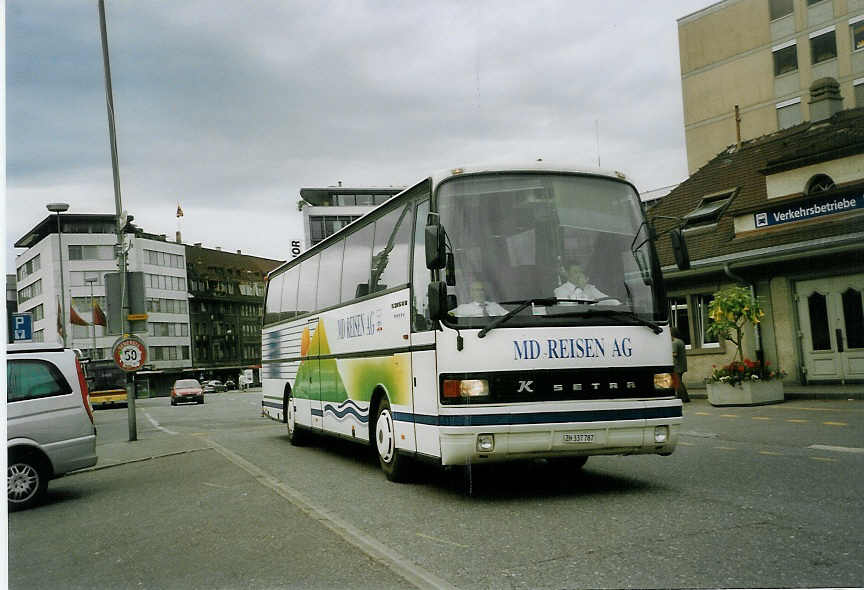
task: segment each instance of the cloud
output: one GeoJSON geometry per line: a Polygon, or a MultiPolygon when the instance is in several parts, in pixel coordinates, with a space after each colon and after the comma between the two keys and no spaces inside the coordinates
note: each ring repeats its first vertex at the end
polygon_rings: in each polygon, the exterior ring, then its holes
{"type": "MultiPolygon", "coordinates": [[[[583,164],[596,164],[598,145],[603,166],[629,171],[644,190],[679,181],[686,175],[675,19],[704,6],[704,1],[606,3],[586,9],[585,3],[544,1],[527,8],[524,2],[264,1],[107,2],[123,204],[146,231],[174,235],[176,202],[183,203],[183,239],[274,258],[286,258],[289,242],[303,234],[296,206],[300,187],[334,184],[405,185],[436,169],[478,161],[540,157],[583,164]]],[[[65,200],[78,212],[113,212],[114,206],[96,3],[12,0],[7,7],[7,264],[12,263],[12,243],[44,218],[46,201],[65,200]]]]}

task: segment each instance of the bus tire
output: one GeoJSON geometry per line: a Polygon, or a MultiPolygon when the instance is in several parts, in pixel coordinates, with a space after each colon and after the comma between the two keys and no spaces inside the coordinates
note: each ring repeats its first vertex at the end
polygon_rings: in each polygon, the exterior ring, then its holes
{"type": "Polygon", "coordinates": [[[47,491],[50,474],[50,469],[45,459],[35,452],[10,452],[7,456],[7,505],[10,512],[27,509],[32,507],[42,501],[47,491]]]}
{"type": "Polygon", "coordinates": [[[283,405],[283,412],[284,420],[286,424],[289,442],[294,446],[303,446],[306,441],[305,433],[296,423],[293,397],[290,392],[285,394],[283,405]]]}
{"type": "Polygon", "coordinates": [[[394,482],[403,482],[409,479],[410,462],[409,458],[397,452],[396,443],[396,436],[393,417],[388,399],[386,397],[381,400],[377,413],[375,425],[374,442],[380,466],[388,480],[394,482]]]}

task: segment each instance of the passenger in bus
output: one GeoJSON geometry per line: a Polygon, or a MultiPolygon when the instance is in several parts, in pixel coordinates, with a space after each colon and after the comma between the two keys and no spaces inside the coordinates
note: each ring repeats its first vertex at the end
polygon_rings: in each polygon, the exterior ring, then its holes
{"type": "Polygon", "coordinates": [[[451,311],[449,314],[460,317],[481,317],[505,315],[508,312],[502,306],[495,302],[487,299],[486,289],[484,283],[479,280],[473,280],[470,285],[469,290],[470,302],[461,304],[451,311]]]}
{"type": "MultiPolygon", "coordinates": [[[[610,297],[588,282],[588,278],[585,273],[581,265],[577,263],[570,263],[567,267],[567,281],[553,290],[555,297],[561,300],[578,300],[588,302],[600,302],[613,305],[620,305],[620,301],[610,297]]],[[[575,301],[570,301],[570,303],[575,303],[575,301]]]]}

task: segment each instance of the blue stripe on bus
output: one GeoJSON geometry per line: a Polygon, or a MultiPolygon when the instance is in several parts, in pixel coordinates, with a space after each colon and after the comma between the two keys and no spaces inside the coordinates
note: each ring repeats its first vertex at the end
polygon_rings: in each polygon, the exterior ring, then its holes
{"type": "Polygon", "coordinates": [[[507,414],[441,415],[437,416],[399,412],[394,412],[394,420],[436,426],[487,426],[555,423],[590,422],[655,419],[683,417],[682,409],[679,405],[669,407],[638,408],[611,410],[597,410],[558,412],[544,412],[507,414]]]}

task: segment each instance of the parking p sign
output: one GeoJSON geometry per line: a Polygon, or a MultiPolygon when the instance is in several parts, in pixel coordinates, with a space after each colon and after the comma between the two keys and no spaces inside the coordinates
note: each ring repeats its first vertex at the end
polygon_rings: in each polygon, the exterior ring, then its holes
{"type": "Polygon", "coordinates": [[[12,313],[13,342],[28,342],[32,340],[32,329],[33,321],[32,314],[29,312],[12,313]]]}

